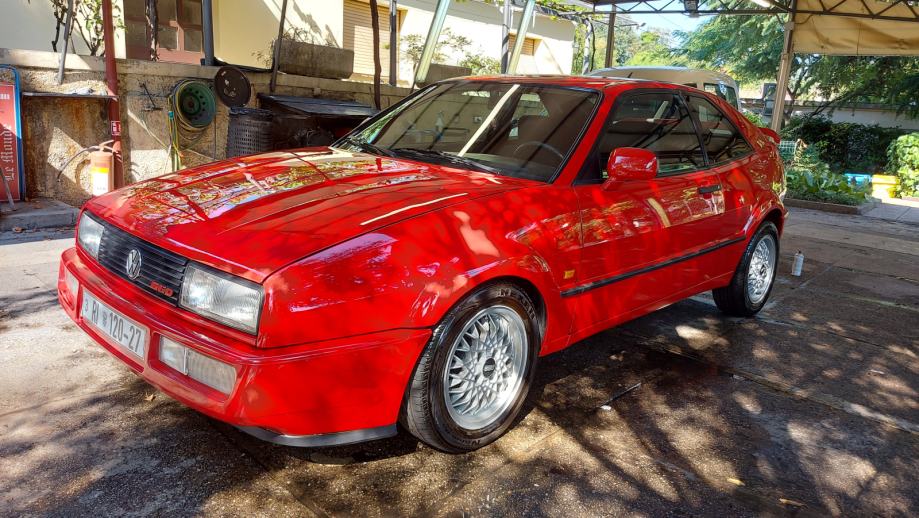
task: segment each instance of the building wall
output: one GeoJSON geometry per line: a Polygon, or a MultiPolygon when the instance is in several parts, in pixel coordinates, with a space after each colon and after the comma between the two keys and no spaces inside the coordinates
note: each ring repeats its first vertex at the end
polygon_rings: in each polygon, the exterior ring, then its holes
{"type": "MultiPolygon", "coordinates": [[[[866,125],[876,125],[886,128],[898,128],[908,130],[919,130],[919,118],[911,118],[905,115],[897,113],[897,107],[874,104],[857,104],[853,106],[841,107],[831,111],[824,111],[821,115],[836,123],[854,123],[866,125]]],[[[761,99],[753,98],[746,98],[741,100],[743,109],[757,113],[762,113],[763,103],[761,99]]],[[[797,116],[809,114],[816,110],[814,103],[804,101],[795,104],[793,113],[797,116]]],[[[772,117],[764,116],[764,121],[769,122],[772,117]]]]}
{"type": "MultiPolygon", "coordinates": [[[[236,64],[263,67],[270,66],[270,62],[260,61],[254,54],[260,52],[266,56],[270,55],[269,49],[272,41],[277,37],[282,0],[215,0],[213,4],[215,56],[224,61],[236,64]]],[[[318,43],[339,47],[343,45],[343,7],[342,0],[288,0],[285,27],[303,29],[318,43]]]]}
{"type": "MultiPolygon", "coordinates": [[[[109,140],[106,101],[102,98],[76,98],[63,96],[29,97],[23,101],[23,128],[27,191],[28,198],[51,197],[78,206],[90,197],[90,178],[85,154],[74,160],[69,160],[82,149],[109,140]]],[[[130,183],[171,172],[168,148],[169,137],[167,97],[176,83],[186,78],[210,80],[217,71],[217,67],[118,59],[119,87],[125,179],[130,183]]],[[[0,63],[13,64],[21,72],[23,91],[62,94],[88,89],[96,93],[105,92],[104,65],[102,58],[75,56],[68,60],[68,68],[63,85],[56,85],[58,55],[48,52],[0,49],[0,63]]],[[[372,84],[288,75],[280,75],[276,94],[359,101],[370,106],[373,102],[372,84]]],[[[189,167],[225,158],[229,115],[227,107],[218,102],[216,119],[197,143],[183,153],[184,166],[189,167]]],[[[256,94],[268,91],[269,73],[247,73],[253,91],[249,106],[257,106],[256,94]]],[[[407,89],[382,85],[382,104],[385,109],[409,93],[407,89]]]]}
{"type": "MultiPolygon", "coordinates": [[[[213,0],[215,56],[223,61],[243,65],[263,67],[270,65],[270,43],[277,35],[282,0],[213,0]]],[[[0,48],[49,51],[56,28],[50,1],[46,0],[2,0],[0,23],[0,48]]],[[[518,67],[518,73],[566,74],[571,71],[575,25],[568,20],[556,19],[537,13],[527,35],[537,41],[534,56],[522,55],[518,67]]],[[[458,1],[451,2],[444,28],[473,40],[473,47],[466,52],[485,55],[500,61],[503,16],[498,6],[479,0],[458,1]]],[[[285,27],[304,30],[314,42],[339,47],[344,46],[344,0],[288,0],[285,27]]],[[[399,4],[401,21],[400,36],[412,34],[427,35],[437,0],[401,0],[399,4]]],[[[413,66],[400,51],[399,80],[404,84],[412,82],[413,66]]],[[[116,57],[125,58],[124,29],[117,29],[115,44],[116,57]]],[[[86,46],[75,31],[71,53],[88,55],[86,46]]],[[[446,64],[455,64],[462,59],[461,53],[453,53],[446,64]]],[[[122,10],[123,0],[113,0],[117,19],[122,10]]],[[[389,55],[388,38],[382,38],[381,53],[389,55]]],[[[388,29],[388,19],[381,18],[381,25],[388,29]]],[[[515,28],[521,12],[515,11],[515,28]]],[[[371,49],[361,48],[354,51],[367,53],[371,49]]],[[[388,6],[388,0],[380,0],[380,6],[388,6]]]]}
{"type": "MultiPolygon", "coordinates": [[[[0,48],[45,51],[53,51],[51,43],[54,38],[56,22],[50,0],[0,0],[0,48]]],[[[69,52],[80,55],[89,55],[88,48],[79,35],[76,26],[72,31],[72,44],[69,52]]],[[[121,58],[125,57],[123,31],[116,31],[115,45],[116,57],[121,58]]],[[[116,14],[121,11],[122,0],[113,0],[113,8],[116,14]]],[[[63,27],[61,27],[61,35],[59,39],[58,50],[62,49],[63,41],[63,27]]]]}
{"type": "MultiPolygon", "coordinates": [[[[521,56],[516,72],[527,74],[567,74],[571,72],[575,26],[571,21],[535,14],[533,25],[528,29],[527,37],[537,39],[535,56],[521,56]]],[[[499,7],[493,4],[473,0],[451,2],[444,28],[471,39],[474,47],[467,51],[500,60],[502,44],[502,24],[503,16],[499,7]]],[[[399,7],[406,10],[400,33],[401,38],[412,34],[426,35],[432,21],[436,0],[400,0],[399,7]]],[[[410,82],[413,72],[413,64],[400,54],[399,78],[410,82]]],[[[456,64],[463,56],[454,52],[445,64],[456,64]]],[[[519,21],[520,11],[515,11],[514,31],[519,21]]]]}

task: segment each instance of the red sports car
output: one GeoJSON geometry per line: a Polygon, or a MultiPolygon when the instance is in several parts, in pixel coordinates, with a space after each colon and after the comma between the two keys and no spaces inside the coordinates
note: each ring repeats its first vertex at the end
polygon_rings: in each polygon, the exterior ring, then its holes
{"type": "Polygon", "coordinates": [[[539,358],[593,334],[708,289],[723,312],[750,317],[764,306],[774,282],[783,218],[784,175],[773,132],[757,128],[719,98],[688,87],[644,81],[577,77],[496,77],[453,80],[428,86],[366,122],[332,146],[231,159],[141,182],[88,201],[79,220],[76,246],[63,253],[58,286],[61,305],[83,330],[141,377],[184,404],[266,440],[300,446],[344,444],[395,435],[399,425],[432,447],[452,452],[476,449],[503,435],[520,412],[539,358]]]}

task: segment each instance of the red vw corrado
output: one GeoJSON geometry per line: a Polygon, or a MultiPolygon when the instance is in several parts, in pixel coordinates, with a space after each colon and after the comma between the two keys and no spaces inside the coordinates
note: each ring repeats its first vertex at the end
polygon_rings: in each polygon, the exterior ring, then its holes
{"type": "Polygon", "coordinates": [[[757,128],[719,98],[688,87],[645,81],[574,77],[497,77],[454,80],[431,85],[369,120],[332,146],[235,158],[138,183],[86,202],[79,221],[76,246],[63,253],[58,286],[61,305],[85,332],[144,379],[186,405],[261,438],[287,445],[314,446],[351,443],[395,435],[398,423],[426,444],[448,452],[472,450],[495,440],[515,422],[534,376],[537,359],[597,332],[709,289],[724,313],[750,317],[764,306],[774,281],[783,221],[784,176],[773,133],[757,128]]]}

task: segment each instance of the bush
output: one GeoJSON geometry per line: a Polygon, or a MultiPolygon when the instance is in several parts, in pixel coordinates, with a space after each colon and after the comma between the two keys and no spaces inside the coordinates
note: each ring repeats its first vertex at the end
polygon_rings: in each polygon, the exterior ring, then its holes
{"type": "Polygon", "coordinates": [[[890,143],[906,131],[898,129],[885,128],[875,125],[870,126],[852,123],[834,123],[822,116],[799,116],[793,118],[782,131],[782,139],[793,140],[800,139],[817,148],[820,159],[830,164],[832,170],[874,173],[886,169],[888,159],[887,151],[890,143]]]}
{"type": "Polygon", "coordinates": [[[767,126],[763,119],[761,115],[755,112],[749,111],[744,111],[743,114],[751,123],[758,127],[762,127],[767,126]]]}
{"type": "Polygon", "coordinates": [[[830,170],[830,166],[819,157],[819,150],[813,146],[799,151],[793,162],[786,170],[787,194],[790,198],[850,205],[858,205],[868,200],[868,186],[859,186],[849,182],[846,176],[834,173],[830,170]]]}
{"type": "Polygon", "coordinates": [[[899,183],[897,195],[901,197],[906,196],[919,196],[919,133],[912,133],[901,136],[892,142],[888,149],[888,171],[899,178],[899,183]]]}

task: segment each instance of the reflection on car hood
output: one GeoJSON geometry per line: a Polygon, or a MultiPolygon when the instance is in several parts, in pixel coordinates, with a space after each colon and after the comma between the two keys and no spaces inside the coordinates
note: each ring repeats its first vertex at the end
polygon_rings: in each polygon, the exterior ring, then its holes
{"type": "Polygon", "coordinates": [[[195,260],[259,282],[272,272],[294,261],[356,236],[417,215],[468,200],[530,184],[526,181],[416,162],[326,148],[266,154],[223,161],[145,181],[91,200],[86,207],[118,226],[153,243],[195,260]]]}

